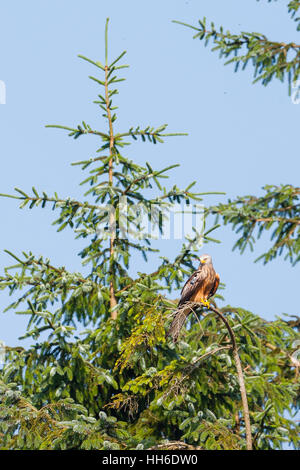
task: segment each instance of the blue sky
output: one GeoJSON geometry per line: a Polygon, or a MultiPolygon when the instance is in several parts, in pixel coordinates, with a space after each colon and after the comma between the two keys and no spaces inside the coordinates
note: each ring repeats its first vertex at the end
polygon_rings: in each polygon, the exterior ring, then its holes
{"type": "MultiPolygon", "coordinates": [[[[50,195],[55,191],[62,197],[82,198],[83,188],[77,185],[84,178],[79,167],[70,167],[70,163],[94,156],[98,144],[91,136],[73,141],[62,131],[44,128],[47,123],[75,126],[83,120],[102,131],[105,124],[98,109],[92,102],[99,92],[97,85],[87,78],[95,70],[76,56],[80,53],[98,61],[104,58],[104,27],[106,17],[110,17],[109,36],[109,54],[112,59],[126,48],[126,61],[131,67],[123,72],[127,80],[119,86],[117,132],[136,125],[144,126],[168,123],[170,132],[188,132],[188,136],[169,139],[164,145],[133,144],[126,154],[140,163],[148,161],[157,169],[179,162],[180,168],[173,170],[169,183],[184,186],[196,179],[198,191],[225,191],[227,196],[208,196],[204,202],[210,205],[239,195],[260,194],[264,184],[299,184],[298,132],[300,106],[293,104],[287,92],[287,85],[274,81],[266,89],[259,84],[252,85],[252,69],[235,74],[231,66],[224,66],[215,53],[198,41],[192,40],[192,31],[173,23],[173,19],[194,24],[203,16],[233,32],[258,30],[274,40],[297,41],[296,27],[287,12],[286,3],[249,0],[171,0],[144,2],[135,0],[85,1],[30,0],[26,2],[12,0],[1,5],[0,56],[0,79],[5,82],[7,91],[6,104],[0,106],[1,134],[1,156],[0,193],[12,193],[15,186],[28,191],[34,186],[50,195]]],[[[204,251],[212,254],[215,266],[226,286],[224,293],[226,303],[246,308],[268,319],[284,313],[298,314],[295,293],[299,285],[299,267],[294,267],[280,258],[265,266],[252,263],[268,244],[267,239],[257,244],[256,253],[231,252],[235,238],[229,227],[214,233],[223,243],[204,247],[204,251]]],[[[48,256],[53,264],[77,271],[82,270],[78,255],[82,243],[74,240],[70,229],[59,233],[51,224],[56,214],[47,209],[19,210],[15,200],[1,199],[2,225],[0,240],[0,271],[11,262],[4,248],[20,254],[22,250],[48,256]]],[[[0,315],[0,339],[12,346],[18,343],[17,339],[24,331],[26,319],[10,312],[0,315]]],[[[161,241],[162,253],[172,258],[179,246],[177,242],[161,241]]],[[[139,259],[135,259],[135,269],[152,272],[156,265],[155,257],[146,267],[139,259]]],[[[0,291],[0,306],[1,312],[10,301],[6,292],[0,291]]]]}

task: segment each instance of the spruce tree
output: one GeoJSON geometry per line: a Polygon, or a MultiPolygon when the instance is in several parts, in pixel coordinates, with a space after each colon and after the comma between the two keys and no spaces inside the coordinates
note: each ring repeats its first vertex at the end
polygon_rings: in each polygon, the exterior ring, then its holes
{"type": "MultiPolygon", "coordinates": [[[[54,266],[46,256],[37,257],[32,253],[9,253],[14,260],[0,278],[0,287],[21,296],[7,308],[30,316],[24,337],[33,339],[31,347],[5,346],[6,360],[0,375],[0,449],[7,449],[196,449],[246,449],[246,421],[234,353],[238,350],[246,385],[253,447],[257,449],[279,449],[285,441],[297,445],[296,425],[287,413],[293,413],[297,402],[298,379],[297,334],[299,319],[285,318],[268,321],[240,307],[216,308],[220,292],[215,297],[209,310],[196,305],[176,345],[165,335],[176,306],[172,293],[197,266],[199,237],[206,244],[215,243],[210,233],[218,227],[217,222],[200,233],[198,226],[172,261],[162,255],[156,270],[131,276],[131,256],[137,251],[146,261],[154,250],[151,237],[144,235],[145,217],[151,216],[151,222],[162,234],[166,225],[165,211],[174,204],[190,204],[203,201],[204,194],[192,191],[195,182],[183,189],[176,186],[168,188],[161,184],[173,167],[153,169],[151,163],[137,164],[126,156],[127,145],[137,139],[154,144],[162,143],[167,138],[182,135],[166,133],[166,125],[143,128],[135,125],[126,131],[116,131],[117,109],[115,103],[120,72],[128,66],[121,63],[125,52],[110,62],[108,51],[108,20],[105,29],[105,51],[103,63],[79,56],[95,68],[95,76],[90,77],[101,90],[95,102],[102,113],[106,126],[99,132],[84,122],[72,128],[60,125],[48,126],[65,129],[74,139],[91,134],[99,143],[95,157],[76,163],[89,172],[82,183],[89,186],[82,201],[60,198],[56,193],[52,196],[33,187],[32,194],[18,188],[14,195],[1,195],[21,201],[21,207],[51,207],[59,212],[56,222],[59,232],[69,226],[76,236],[86,240],[87,244],[80,254],[89,274],[67,271],[64,266],[54,266]],[[127,217],[124,222],[125,202],[127,217]],[[236,347],[233,351],[232,334],[236,347]]],[[[213,214],[242,233],[236,245],[242,250],[253,241],[253,230],[257,226],[260,232],[275,225],[275,243],[264,259],[268,261],[285,249],[294,262],[298,260],[299,245],[294,239],[299,227],[299,192],[290,187],[267,188],[267,197],[259,199],[247,198],[204,209],[207,215],[213,214]],[[285,225],[286,219],[297,226],[293,231],[285,225]]]]}

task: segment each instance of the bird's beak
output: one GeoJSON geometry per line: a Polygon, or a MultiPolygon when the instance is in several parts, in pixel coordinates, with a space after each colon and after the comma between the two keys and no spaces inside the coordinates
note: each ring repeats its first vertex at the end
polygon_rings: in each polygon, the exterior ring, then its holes
{"type": "Polygon", "coordinates": [[[203,264],[205,264],[205,260],[201,259],[200,258],[200,263],[203,264]]]}

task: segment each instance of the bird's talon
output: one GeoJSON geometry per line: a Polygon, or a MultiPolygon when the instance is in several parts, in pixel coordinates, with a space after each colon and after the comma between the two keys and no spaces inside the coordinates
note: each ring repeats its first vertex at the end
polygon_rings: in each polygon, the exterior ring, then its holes
{"type": "Polygon", "coordinates": [[[210,308],[210,303],[207,301],[201,300],[201,302],[205,307],[210,308]]]}

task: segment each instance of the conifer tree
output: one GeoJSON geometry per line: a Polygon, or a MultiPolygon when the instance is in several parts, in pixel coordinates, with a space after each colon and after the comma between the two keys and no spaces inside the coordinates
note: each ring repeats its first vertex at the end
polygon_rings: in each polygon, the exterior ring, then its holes
{"type": "MultiPolygon", "coordinates": [[[[171,294],[194,269],[197,261],[199,236],[205,243],[214,243],[211,233],[218,225],[204,228],[204,234],[195,228],[194,235],[185,241],[180,252],[171,261],[162,255],[156,270],[132,276],[130,269],[131,256],[136,250],[146,259],[154,250],[150,236],[136,236],[144,231],[145,215],[163,233],[165,226],[164,211],[172,205],[202,201],[204,194],[192,191],[195,182],[183,189],[163,186],[162,181],[175,164],[166,168],[153,169],[150,163],[139,165],[126,156],[127,145],[137,139],[159,145],[164,139],[182,135],[166,133],[166,125],[143,128],[135,125],[128,130],[116,131],[117,108],[114,101],[118,92],[119,72],[128,66],[121,63],[125,52],[114,60],[108,60],[108,20],[105,29],[105,51],[103,63],[79,56],[97,71],[91,78],[101,90],[95,102],[102,112],[106,126],[100,132],[84,122],[74,127],[48,126],[64,129],[75,139],[90,135],[99,142],[95,157],[76,163],[89,172],[83,182],[88,188],[82,201],[61,198],[56,193],[52,196],[33,187],[31,193],[17,187],[13,195],[1,195],[21,201],[21,207],[51,207],[59,212],[56,222],[59,232],[69,226],[76,236],[85,239],[87,244],[80,254],[83,264],[89,268],[89,274],[67,271],[64,266],[54,266],[46,256],[38,257],[33,253],[8,253],[14,260],[0,278],[0,287],[20,296],[6,309],[28,315],[28,327],[24,337],[33,339],[29,348],[11,345],[5,347],[6,361],[0,373],[0,449],[176,449],[246,449],[246,422],[237,373],[232,353],[232,332],[241,362],[247,390],[253,448],[259,449],[279,449],[285,441],[297,446],[296,424],[287,413],[293,413],[297,404],[298,379],[297,334],[300,319],[284,318],[270,322],[239,307],[216,308],[217,294],[210,309],[196,306],[175,346],[165,333],[176,306],[171,294]],[[78,333],[77,324],[86,329],[78,333]]],[[[206,213],[216,215],[243,233],[236,245],[242,250],[253,241],[253,229],[261,231],[275,225],[275,243],[264,259],[268,261],[285,249],[292,260],[297,261],[299,247],[294,239],[299,227],[298,191],[290,187],[268,189],[267,198],[242,198],[222,206],[207,207],[206,213]],[[266,220],[256,216],[260,210],[266,220]],[[297,225],[293,230],[286,223],[297,225]]]]}

